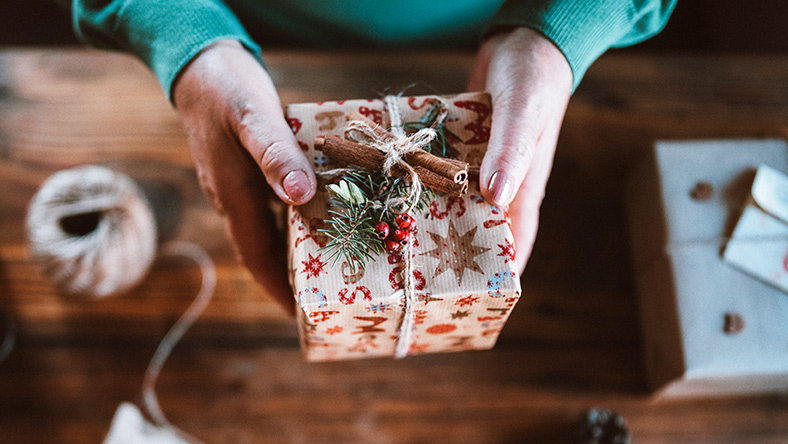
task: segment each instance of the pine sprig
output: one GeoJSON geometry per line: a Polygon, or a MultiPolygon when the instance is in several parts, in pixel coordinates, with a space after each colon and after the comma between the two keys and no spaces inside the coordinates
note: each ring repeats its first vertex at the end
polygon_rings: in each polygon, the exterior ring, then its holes
{"type": "MultiPolygon", "coordinates": [[[[408,207],[420,214],[424,212],[435,195],[432,189],[423,187],[417,202],[403,202],[402,198],[409,195],[412,185],[407,176],[391,177],[380,171],[357,170],[348,171],[339,182],[327,186],[330,196],[330,203],[335,208],[328,211],[330,218],[326,220],[332,228],[318,230],[328,235],[330,240],[321,250],[327,251],[327,256],[333,267],[340,259],[346,261],[352,273],[364,268],[368,261],[385,252],[384,243],[377,235],[374,226],[383,221],[393,227],[396,217],[408,207]]],[[[444,124],[445,108],[438,100],[419,121],[402,124],[404,130],[411,134],[425,128],[433,128],[436,132],[436,136],[425,150],[439,156],[449,158],[457,158],[457,153],[450,143],[450,139],[459,140],[444,124]]]]}
{"type": "Polygon", "coordinates": [[[383,246],[375,234],[373,218],[376,209],[380,204],[371,199],[357,186],[353,183],[341,179],[338,184],[331,184],[326,187],[332,196],[332,202],[339,210],[330,209],[328,212],[331,217],[329,221],[332,228],[318,230],[327,234],[331,240],[320,250],[326,250],[333,267],[339,259],[344,259],[351,268],[351,272],[355,273],[359,268],[363,268],[367,260],[372,259],[383,252],[383,246]]]}
{"type": "MultiPolygon", "coordinates": [[[[331,196],[330,203],[336,208],[328,211],[330,217],[327,221],[332,228],[318,230],[327,234],[331,240],[321,250],[327,251],[332,267],[341,259],[347,262],[352,273],[364,268],[368,261],[385,252],[384,243],[377,237],[374,226],[381,221],[393,223],[400,209],[387,207],[385,203],[390,199],[409,194],[409,182],[403,177],[390,177],[379,171],[354,170],[349,172],[336,184],[326,186],[331,196]]],[[[415,212],[422,213],[434,196],[432,190],[424,187],[419,199],[413,206],[415,212]]]]}
{"type": "MultiPolygon", "coordinates": [[[[391,177],[381,172],[361,170],[354,170],[347,173],[344,177],[345,180],[357,186],[368,199],[382,202],[386,202],[389,197],[395,197],[407,195],[410,191],[410,182],[405,178],[408,176],[391,177]]],[[[427,187],[422,187],[422,191],[418,201],[414,204],[413,209],[417,212],[421,214],[424,210],[434,198],[434,191],[427,187]]],[[[383,220],[396,215],[390,213],[395,213],[397,209],[389,208],[382,204],[380,210],[380,214],[376,214],[376,222],[383,220]]]]}
{"type": "Polygon", "coordinates": [[[408,134],[412,134],[424,128],[432,128],[436,131],[436,136],[426,148],[425,146],[425,151],[446,158],[457,159],[458,155],[457,152],[450,143],[450,139],[457,140],[461,140],[457,136],[446,127],[441,115],[444,108],[440,101],[436,101],[419,121],[403,123],[402,127],[408,134]]]}

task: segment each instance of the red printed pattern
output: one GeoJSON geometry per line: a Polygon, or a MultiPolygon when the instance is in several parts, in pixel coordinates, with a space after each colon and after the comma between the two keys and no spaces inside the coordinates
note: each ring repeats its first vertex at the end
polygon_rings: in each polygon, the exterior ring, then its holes
{"type": "Polygon", "coordinates": [[[489,126],[484,126],[483,124],[491,114],[491,110],[488,105],[480,102],[472,101],[455,101],[453,105],[463,109],[468,109],[476,113],[477,115],[476,119],[469,123],[464,127],[465,129],[473,132],[473,136],[465,141],[463,142],[467,145],[472,145],[485,143],[489,142],[490,130],[489,126]]]}

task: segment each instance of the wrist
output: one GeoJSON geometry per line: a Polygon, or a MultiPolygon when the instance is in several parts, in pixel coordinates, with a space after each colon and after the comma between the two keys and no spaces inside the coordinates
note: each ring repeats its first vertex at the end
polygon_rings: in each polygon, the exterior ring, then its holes
{"type": "Polygon", "coordinates": [[[535,29],[527,27],[516,27],[493,35],[488,39],[497,50],[507,52],[512,55],[526,55],[553,71],[572,82],[572,71],[569,62],[564,54],[556,44],[541,32],[535,29]]]}
{"type": "Polygon", "coordinates": [[[573,82],[573,74],[569,63],[562,51],[548,38],[539,31],[526,27],[516,27],[501,30],[488,38],[483,44],[479,51],[480,57],[489,59],[488,85],[514,84],[512,78],[498,78],[504,76],[518,75],[532,85],[540,84],[544,87],[549,88],[552,94],[571,95],[573,82]]]}
{"type": "Polygon", "coordinates": [[[247,69],[262,69],[262,67],[251,53],[237,40],[229,39],[219,41],[205,47],[192,58],[184,67],[174,81],[172,87],[173,103],[180,112],[194,105],[208,90],[216,85],[216,80],[225,80],[233,76],[227,71],[232,71],[235,65],[241,63],[247,65],[247,69]]]}

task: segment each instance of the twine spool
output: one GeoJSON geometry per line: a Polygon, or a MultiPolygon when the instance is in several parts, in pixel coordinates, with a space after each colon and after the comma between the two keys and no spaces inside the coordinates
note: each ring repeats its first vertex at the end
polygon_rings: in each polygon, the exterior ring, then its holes
{"type": "Polygon", "coordinates": [[[154,215],[139,187],[128,176],[100,166],[88,165],[58,172],[48,178],[34,197],[29,208],[26,223],[32,256],[42,267],[45,274],[67,295],[102,298],[129,290],[142,280],[148,272],[156,253],[157,236],[154,215]]]}

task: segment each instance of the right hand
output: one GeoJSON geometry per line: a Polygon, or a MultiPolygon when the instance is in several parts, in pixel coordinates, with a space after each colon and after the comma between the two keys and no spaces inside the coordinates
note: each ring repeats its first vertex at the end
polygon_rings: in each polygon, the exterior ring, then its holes
{"type": "Polygon", "coordinates": [[[277,234],[268,205],[272,192],[287,204],[298,205],[306,203],[315,194],[316,180],[310,163],[298,145],[284,117],[281,105],[271,78],[256,59],[236,40],[224,40],[207,47],[186,66],[173,86],[173,99],[187,133],[200,184],[216,209],[223,217],[237,256],[269,294],[291,314],[295,308],[287,276],[286,249],[281,235],[277,234]]]}
{"type": "Polygon", "coordinates": [[[530,255],[537,232],[540,208],[551,169],[560,128],[572,89],[572,71],[562,52],[542,34],[529,28],[521,27],[491,36],[482,44],[469,80],[469,91],[487,91],[491,94],[493,109],[491,133],[488,148],[481,166],[480,179],[483,194],[490,203],[500,206],[509,206],[516,253],[515,266],[522,272],[530,255]]]}

